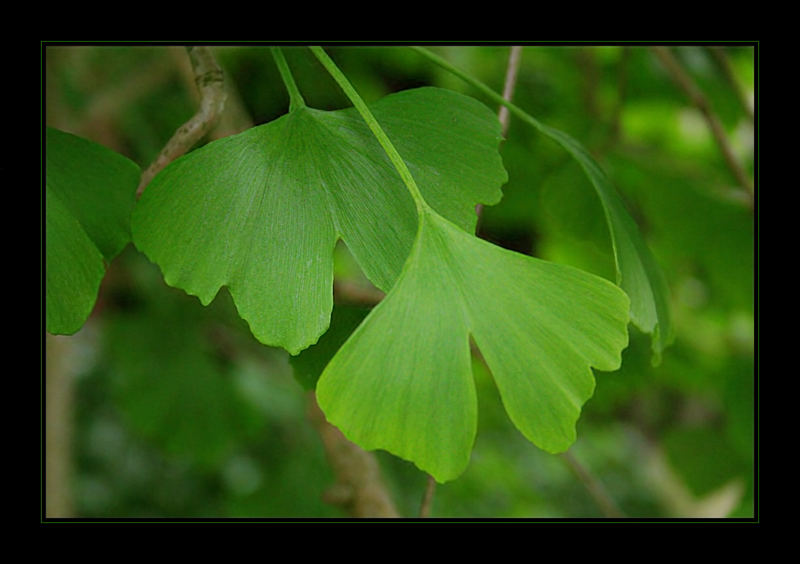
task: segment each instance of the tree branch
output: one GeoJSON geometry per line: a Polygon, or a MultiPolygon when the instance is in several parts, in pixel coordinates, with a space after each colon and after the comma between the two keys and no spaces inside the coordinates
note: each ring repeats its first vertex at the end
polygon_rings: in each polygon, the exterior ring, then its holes
{"type": "Polygon", "coordinates": [[[690,100],[702,114],[714,137],[728,167],[738,182],[747,192],[752,202],[754,195],[754,185],[735,155],[728,140],[727,135],[719,119],[712,109],[707,99],[678,61],[671,51],[665,47],[651,47],[652,51],[661,62],[670,74],[673,80],[684,92],[690,100]]]}
{"type": "Polygon", "coordinates": [[[373,306],[380,302],[385,296],[385,293],[373,286],[362,285],[358,283],[345,280],[336,280],[335,278],[333,288],[335,303],[340,303],[355,304],[365,306],[373,306]]]}
{"type": "Polygon", "coordinates": [[[420,508],[419,515],[420,518],[428,518],[430,515],[434,493],[436,488],[436,481],[432,476],[428,475],[426,488],[423,497],[420,508]]]}
{"type": "Polygon", "coordinates": [[[308,408],[309,417],[316,427],[321,438],[327,458],[336,478],[336,484],[327,491],[324,498],[326,502],[343,507],[351,516],[359,518],[395,518],[400,516],[382,479],[379,466],[373,454],[362,449],[345,438],[339,430],[328,422],[318,405],[314,393],[309,393],[308,408]]]}
{"type": "Polygon", "coordinates": [[[45,517],[52,518],[73,517],[73,503],[71,488],[72,431],[73,423],[72,411],[74,395],[70,357],[72,341],[62,336],[54,336],[47,333],[46,338],[46,388],[45,393],[46,407],[45,444],[46,448],[45,465],[45,517]]]}
{"type": "MultiPolygon", "coordinates": [[[[510,102],[513,97],[513,93],[516,85],[518,71],[520,63],[522,51],[522,46],[512,46],[510,50],[506,71],[503,94],[503,99],[510,102]]],[[[510,113],[507,107],[501,105],[498,114],[498,118],[501,124],[501,134],[505,139],[510,123],[510,113]]],[[[476,211],[478,221],[476,227],[476,231],[478,230],[480,223],[483,208],[483,204],[476,204],[476,211]]]]}
{"type": "MultiPolygon", "coordinates": [[[[517,80],[518,70],[520,65],[522,50],[522,46],[512,46],[510,50],[507,66],[504,85],[503,98],[508,101],[512,100],[517,80]]],[[[506,137],[510,122],[510,114],[507,106],[501,106],[498,117],[502,127],[502,136],[506,137]]]]}
{"type": "Polygon", "coordinates": [[[719,47],[709,47],[708,49],[721,70],[726,80],[734,91],[739,102],[751,122],[755,121],[754,111],[742,87],[735,74],[729,58],[723,48],[719,47]]]}
{"type": "Polygon", "coordinates": [[[200,106],[195,114],[177,130],[156,159],[143,173],[137,192],[138,198],[154,176],[171,162],[185,153],[201,139],[215,124],[224,107],[226,96],[222,71],[208,47],[193,47],[186,47],[191,62],[195,80],[200,96],[200,106]]]}

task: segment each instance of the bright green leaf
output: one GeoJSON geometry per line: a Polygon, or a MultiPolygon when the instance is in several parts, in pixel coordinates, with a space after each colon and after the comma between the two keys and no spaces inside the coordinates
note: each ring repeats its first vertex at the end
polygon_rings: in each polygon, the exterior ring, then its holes
{"type": "Polygon", "coordinates": [[[476,433],[477,403],[471,368],[469,340],[471,335],[491,370],[510,418],[527,438],[546,451],[565,451],[575,439],[575,424],[583,404],[594,392],[594,378],[590,367],[610,371],[620,366],[622,349],[626,346],[629,302],[624,292],[608,281],[582,271],[511,252],[474,237],[433,212],[424,213],[417,241],[399,280],[328,364],[318,383],[317,398],[327,418],[357,444],[367,449],[382,448],[411,461],[441,482],[455,478],[466,468],[476,433]]]}
{"type": "Polygon", "coordinates": [[[628,293],[631,303],[631,321],[642,330],[651,335],[654,363],[659,363],[662,351],[673,340],[674,334],[669,307],[669,290],[662,271],[644,241],[636,224],[627,211],[621,199],[603,170],[586,149],[572,137],[557,129],[547,126],[482,83],[458,69],[444,59],[421,47],[414,47],[420,54],[456,75],[502,105],[506,106],[512,114],[558,143],[580,164],[595,190],[603,206],[611,235],[617,271],[617,283],[628,293]]]}
{"type": "MultiPolygon", "coordinates": [[[[394,167],[357,112],[351,109],[330,112],[301,107],[272,122],[211,143],[175,161],[151,182],[133,214],[133,239],[138,248],[161,267],[168,284],[179,287],[208,304],[223,285],[228,287],[241,316],[247,320],[254,335],[265,344],[280,346],[295,354],[316,341],[328,326],[332,307],[333,249],[337,239],[342,238],[371,282],[387,292],[398,276],[412,246],[417,227],[415,207],[394,167]]],[[[499,187],[508,179],[497,150],[500,134],[496,115],[474,99],[443,89],[423,88],[390,95],[371,106],[372,110],[397,147],[435,210],[465,229],[475,229],[475,203],[496,203],[501,195],[499,187]]]]}
{"type": "Polygon", "coordinates": [[[105,272],[105,263],[118,254],[130,239],[129,219],[140,174],[139,167],[127,158],[91,141],[51,128],[46,128],[45,174],[46,328],[52,334],[72,334],[82,327],[94,306],[99,286],[105,272]]]}

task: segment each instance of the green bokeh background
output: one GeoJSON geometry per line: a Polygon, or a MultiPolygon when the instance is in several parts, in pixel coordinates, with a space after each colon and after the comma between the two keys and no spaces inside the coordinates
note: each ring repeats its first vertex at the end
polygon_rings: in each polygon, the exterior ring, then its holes
{"type": "MultiPolygon", "coordinates": [[[[677,338],[658,366],[651,365],[649,337],[632,330],[619,372],[597,374],[596,393],[585,407],[569,457],[548,455],[527,442],[509,422],[488,373],[478,358],[474,363],[480,406],[478,436],[470,467],[459,480],[436,487],[432,518],[600,518],[606,514],[570,464],[575,460],[600,483],[623,516],[644,519],[707,517],[752,518],[757,512],[754,477],[756,436],[756,214],[745,204],[704,119],[647,47],[630,45],[525,46],[513,101],[544,123],[563,130],[586,146],[606,169],[663,268],[671,288],[677,338]]],[[[130,246],[110,264],[93,316],[76,336],[55,338],[62,358],[47,367],[65,366],[61,391],[49,390],[48,400],[62,401],[66,411],[60,424],[69,450],[61,485],[66,514],[84,518],[334,518],[348,515],[322,498],[335,479],[308,413],[307,374],[296,377],[287,353],[255,342],[224,289],[209,307],[163,283],[158,269],[130,246]]],[[[193,114],[197,103],[185,51],[179,46],[48,46],[43,48],[45,122],[98,142],[147,167],[176,129],[193,114]]],[[[484,209],[479,235],[508,248],[584,268],[613,280],[614,268],[607,228],[598,199],[576,163],[554,143],[513,118],[501,151],[510,178],[501,204],[484,209]]],[[[738,158],[753,175],[756,131],[736,92],[739,88],[752,105],[757,84],[755,45],[730,45],[721,49],[736,77],[734,87],[707,46],[673,46],[673,51],[721,120],[738,158]]],[[[230,89],[225,115],[208,140],[277,118],[288,110],[288,97],[266,46],[215,46],[230,89]]],[[[450,88],[482,99],[479,92],[402,46],[330,46],[328,52],[368,102],[394,91],[425,85],[450,88]]],[[[292,46],[285,53],[308,105],[322,109],[346,108],[347,100],[307,49],[292,46]]],[[[432,46],[432,50],[501,92],[509,49],[506,45],[432,46]]],[[[383,475],[402,516],[416,516],[427,480],[412,464],[378,451],[383,475]]],[[[363,286],[365,281],[342,245],[337,250],[337,281],[363,286]]]]}

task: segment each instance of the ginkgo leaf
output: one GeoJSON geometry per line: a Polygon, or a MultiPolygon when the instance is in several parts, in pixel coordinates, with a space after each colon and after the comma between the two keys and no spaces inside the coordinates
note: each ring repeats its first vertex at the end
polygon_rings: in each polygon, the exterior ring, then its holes
{"type": "Polygon", "coordinates": [[[95,303],[100,282],[106,272],[103,256],[75,218],[56,195],[46,194],[45,208],[46,230],[45,244],[46,262],[45,302],[47,331],[53,334],[71,334],[76,332],[87,319],[95,303]]]}
{"type": "Polygon", "coordinates": [[[130,240],[130,228],[129,221],[140,173],[138,165],[125,157],[101,145],[71,134],[48,127],[46,131],[45,160],[45,284],[46,330],[53,334],[72,334],[80,328],[90,314],[96,300],[100,283],[105,273],[106,263],[115,257],[130,240]]]}
{"type": "Polygon", "coordinates": [[[446,69],[478,89],[490,98],[507,107],[511,113],[561,145],[581,166],[596,192],[602,204],[611,236],[616,268],[617,282],[628,294],[631,302],[631,320],[639,329],[651,335],[651,344],[654,364],[659,363],[662,352],[673,341],[674,333],[669,306],[669,291],[664,274],[644,241],[637,225],[626,209],[619,195],[603,170],[587,150],[577,141],[562,131],[544,124],[482,83],[458,69],[444,59],[422,47],[413,47],[416,51],[441,67],[446,69]]]}
{"type": "MultiPolygon", "coordinates": [[[[134,210],[132,223],[134,244],[161,268],[168,284],[179,287],[208,304],[223,285],[228,287],[240,314],[261,342],[286,348],[293,355],[315,342],[328,326],[332,307],[333,251],[337,239],[343,239],[368,278],[380,289],[388,291],[398,276],[412,246],[418,223],[413,201],[382,148],[354,109],[322,111],[302,106],[271,122],[211,143],[173,162],[151,182],[134,210]]],[[[495,115],[477,100],[438,88],[421,88],[390,95],[370,106],[425,190],[425,197],[439,213],[465,229],[475,229],[475,203],[497,203],[507,176],[498,152],[500,129],[495,115]]]]}
{"type": "Polygon", "coordinates": [[[622,349],[626,346],[629,301],[625,293],[609,281],[577,269],[536,259],[497,247],[470,234],[430,210],[423,213],[416,243],[399,279],[383,301],[375,307],[328,364],[317,383],[317,399],[327,418],[354,442],[367,449],[384,449],[410,461],[442,482],[456,478],[468,464],[477,426],[477,403],[470,358],[470,335],[488,364],[511,420],[530,441],[549,452],[565,451],[575,439],[575,424],[584,403],[594,392],[593,368],[612,371],[620,366],[622,349]]]}

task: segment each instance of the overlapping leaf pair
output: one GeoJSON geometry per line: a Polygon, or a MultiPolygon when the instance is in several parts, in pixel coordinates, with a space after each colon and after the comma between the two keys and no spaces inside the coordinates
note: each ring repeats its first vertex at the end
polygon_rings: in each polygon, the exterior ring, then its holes
{"type": "MultiPolygon", "coordinates": [[[[295,91],[289,113],[274,121],[206,145],[173,162],[152,181],[132,212],[131,231],[134,244],[162,269],[166,281],[210,304],[222,286],[227,286],[240,314],[260,341],[299,354],[328,330],[333,304],[333,248],[342,239],[368,278],[387,293],[328,363],[317,382],[317,397],[328,419],[364,448],[383,448],[412,461],[442,482],[455,478],[466,468],[477,427],[477,404],[471,370],[470,339],[474,342],[491,370],[510,418],[525,436],[546,451],[563,451],[575,440],[575,422],[595,386],[591,369],[612,370],[619,366],[629,319],[653,335],[657,354],[666,343],[663,282],[635,227],[597,165],[573,139],[522,114],[523,118],[561,144],[582,164],[607,212],[621,287],[579,270],[507,251],[474,237],[476,203],[497,204],[507,175],[498,151],[501,130],[493,112],[472,98],[439,88],[419,88],[390,95],[367,108],[357,97],[356,109],[325,112],[306,107],[295,91]]],[[[127,219],[139,170],[133,163],[71,136],[48,131],[47,187],[48,331],[71,332],[78,328],[90,310],[105,265],[129,239],[127,219]],[[87,213],[65,199],[64,178],[79,178],[89,201],[104,202],[91,186],[111,184],[120,202],[106,233],[107,213],[87,213]],[[70,160],[86,164],[79,174],[70,174],[70,160]]]]}
{"type": "Polygon", "coordinates": [[[315,342],[327,330],[332,306],[333,246],[341,237],[369,279],[388,293],[328,365],[317,384],[318,401],[329,419],[364,448],[382,448],[411,460],[442,482],[460,475],[467,463],[476,432],[477,406],[471,372],[469,342],[471,334],[492,370],[511,418],[530,440],[551,451],[565,450],[574,439],[574,424],[595,383],[590,368],[614,369],[627,342],[628,298],[617,286],[589,274],[500,249],[474,237],[475,203],[497,203],[506,174],[498,153],[499,125],[494,114],[476,100],[445,89],[423,88],[390,95],[369,108],[405,161],[426,202],[421,216],[394,166],[355,109],[325,112],[304,107],[294,109],[278,120],[212,143],[176,161],[155,178],[134,210],[133,237],[137,247],[162,267],[166,281],[210,303],[222,285],[227,285],[240,313],[260,341],[297,353],[315,342]]]}

